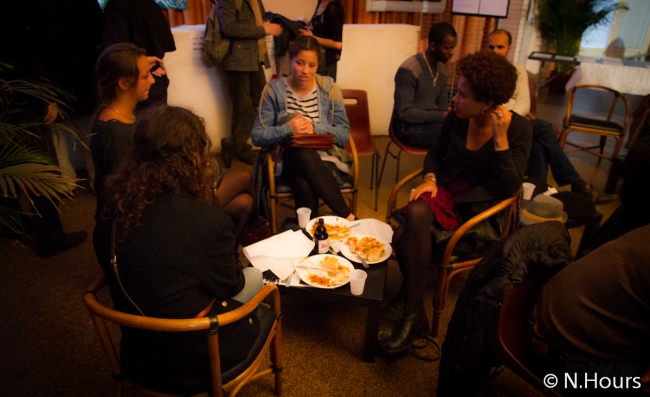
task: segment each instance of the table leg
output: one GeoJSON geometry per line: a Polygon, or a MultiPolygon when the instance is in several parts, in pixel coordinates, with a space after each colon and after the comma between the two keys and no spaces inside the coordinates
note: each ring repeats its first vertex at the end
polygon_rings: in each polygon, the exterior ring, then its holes
{"type": "Polygon", "coordinates": [[[367,315],[365,339],[362,360],[363,362],[374,363],[376,354],[378,330],[381,312],[381,302],[373,302],[367,306],[367,315]]]}

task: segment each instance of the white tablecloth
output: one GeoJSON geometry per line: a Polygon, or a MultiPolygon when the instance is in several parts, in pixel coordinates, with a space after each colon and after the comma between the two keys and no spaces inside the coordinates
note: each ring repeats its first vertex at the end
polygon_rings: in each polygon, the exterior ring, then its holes
{"type": "Polygon", "coordinates": [[[645,95],[650,94],[650,67],[627,66],[622,64],[618,65],[614,64],[590,62],[582,62],[567,83],[566,88],[567,91],[578,84],[592,84],[606,86],[626,94],[646,96],[645,95]]]}

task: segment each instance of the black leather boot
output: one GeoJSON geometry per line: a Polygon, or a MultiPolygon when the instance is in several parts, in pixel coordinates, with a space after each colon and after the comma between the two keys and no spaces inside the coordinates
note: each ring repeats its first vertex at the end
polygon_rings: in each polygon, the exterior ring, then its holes
{"type": "Polygon", "coordinates": [[[417,337],[426,337],[429,332],[429,326],[428,319],[424,311],[423,303],[418,304],[404,304],[404,315],[402,321],[395,329],[391,338],[383,347],[385,352],[389,354],[399,354],[409,349],[417,337]]]}
{"type": "Polygon", "coordinates": [[[378,340],[380,344],[386,344],[391,339],[394,332],[397,327],[402,321],[405,311],[405,305],[403,296],[399,294],[384,308],[381,314],[380,324],[378,328],[378,340]]]}

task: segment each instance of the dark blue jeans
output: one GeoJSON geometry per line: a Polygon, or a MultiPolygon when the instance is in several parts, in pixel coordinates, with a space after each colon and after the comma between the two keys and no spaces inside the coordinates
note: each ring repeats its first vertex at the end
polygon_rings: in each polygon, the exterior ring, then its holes
{"type": "Polygon", "coordinates": [[[559,186],[565,186],[577,182],[582,179],[573,166],[560,146],[550,122],[537,119],[538,120],[530,120],[533,128],[533,140],[529,160],[529,169],[528,176],[539,180],[545,182],[547,181],[548,167],[550,164],[552,175],[559,186]]]}
{"type": "Polygon", "coordinates": [[[420,124],[414,123],[408,123],[396,120],[393,120],[393,127],[395,134],[401,143],[412,147],[424,149],[430,149],[438,136],[441,128],[441,123],[424,123],[420,124]]]}

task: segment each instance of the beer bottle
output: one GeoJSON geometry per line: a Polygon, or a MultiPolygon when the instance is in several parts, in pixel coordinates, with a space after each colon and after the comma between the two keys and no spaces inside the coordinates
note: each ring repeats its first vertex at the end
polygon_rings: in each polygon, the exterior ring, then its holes
{"type": "Polygon", "coordinates": [[[324,254],[328,252],[329,246],[328,234],[324,224],[324,221],[321,217],[318,221],[318,225],[315,231],[314,236],[314,241],[316,244],[316,251],[320,254],[324,254]]]}

